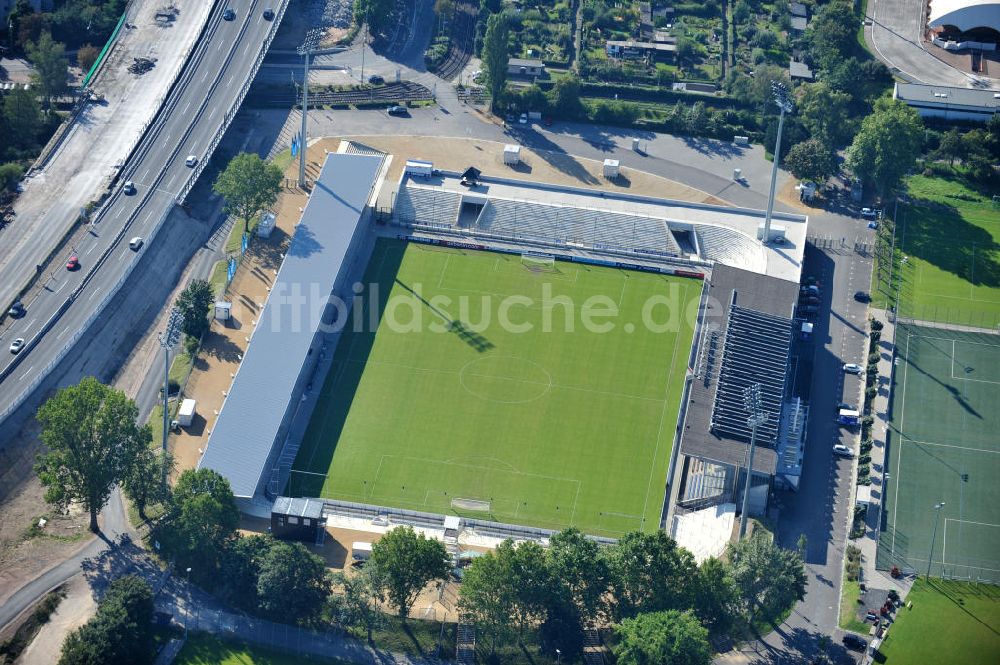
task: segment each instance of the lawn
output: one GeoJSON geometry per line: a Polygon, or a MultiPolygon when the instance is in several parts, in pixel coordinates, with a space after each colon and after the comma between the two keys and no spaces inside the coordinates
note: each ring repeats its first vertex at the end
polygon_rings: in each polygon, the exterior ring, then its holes
{"type": "Polygon", "coordinates": [[[858,601],[860,597],[860,583],[857,581],[850,581],[845,578],[842,585],[839,624],[840,628],[864,634],[868,632],[869,626],[857,618],[858,601]]]}
{"type": "MultiPolygon", "coordinates": [[[[694,326],[684,315],[700,294],[701,283],[692,279],[559,262],[549,271],[528,270],[519,256],[450,249],[383,240],[377,246],[363,283],[380,285],[380,315],[375,333],[347,330],[341,342],[295,464],[289,492],[441,513],[455,513],[453,499],[489,502],[488,511],[473,515],[512,523],[559,529],[572,525],[590,533],[616,536],[633,529],[654,530],[659,526],[669,459],[694,326]],[[653,297],[664,300],[653,318],[666,324],[662,332],[642,323],[653,297]],[[597,306],[619,314],[600,318],[601,331],[589,316],[597,306]],[[678,315],[666,322],[668,310],[678,315]]],[[[370,321],[371,312],[351,320],[370,321]]]]}
{"type": "Polygon", "coordinates": [[[1000,660],[1000,587],[934,580],[929,583],[921,577],[907,596],[907,602],[914,604],[912,609],[901,609],[880,650],[889,665],[904,665],[915,663],[926,665],[961,663],[965,665],[992,665],[1000,660]]]}
{"type": "Polygon", "coordinates": [[[178,656],[174,661],[175,665],[297,665],[301,663],[314,663],[324,665],[347,665],[347,661],[285,653],[243,643],[224,641],[210,634],[192,633],[178,656]]]}
{"type": "MultiPolygon", "coordinates": [[[[900,315],[914,319],[995,329],[1000,323],[1000,209],[995,209],[989,196],[975,191],[956,178],[919,176],[908,178],[906,190],[912,203],[899,206],[896,223],[897,250],[894,281],[900,286],[900,315]]],[[[876,280],[877,305],[888,305],[887,294],[894,294],[876,280]]],[[[880,271],[875,271],[874,279],[879,280],[880,271]]]]}

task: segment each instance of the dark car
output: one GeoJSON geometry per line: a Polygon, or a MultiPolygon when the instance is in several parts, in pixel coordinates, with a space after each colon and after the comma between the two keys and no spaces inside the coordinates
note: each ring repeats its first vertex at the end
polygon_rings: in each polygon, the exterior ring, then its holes
{"type": "Polygon", "coordinates": [[[27,312],[23,304],[20,300],[16,300],[11,306],[8,311],[8,315],[14,318],[19,318],[23,316],[27,312]]]}
{"type": "Polygon", "coordinates": [[[381,75],[375,74],[368,77],[368,83],[374,85],[381,85],[385,83],[384,79],[381,75]]]}
{"type": "Polygon", "coordinates": [[[805,304],[820,304],[820,296],[813,294],[802,294],[800,297],[800,303],[805,304]]]}
{"type": "Polygon", "coordinates": [[[819,311],[819,307],[816,305],[812,305],[806,304],[808,305],[800,305],[798,309],[800,313],[805,314],[814,314],[819,311]]]}
{"type": "Polygon", "coordinates": [[[235,11],[231,8],[227,8],[223,14],[223,18],[228,21],[234,20],[236,15],[235,11]]]}
{"type": "Polygon", "coordinates": [[[397,116],[404,117],[408,115],[406,107],[396,105],[388,107],[387,112],[390,116],[397,116]]]}
{"type": "Polygon", "coordinates": [[[847,632],[842,639],[843,644],[848,648],[857,651],[863,651],[868,647],[868,642],[864,639],[856,635],[847,632]]]}
{"type": "Polygon", "coordinates": [[[859,302],[865,303],[869,303],[871,300],[871,296],[867,292],[859,291],[854,294],[854,299],[859,302]]]}
{"type": "Polygon", "coordinates": [[[834,410],[838,412],[841,410],[857,410],[856,406],[845,402],[838,402],[834,410]]]}
{"type": "Polygon", "coordinates": [[[273,20],[275,15],[272,9],[268,8],[264,10],[263,14],[263,18],[268,21],[269,21],[273,20]]]}

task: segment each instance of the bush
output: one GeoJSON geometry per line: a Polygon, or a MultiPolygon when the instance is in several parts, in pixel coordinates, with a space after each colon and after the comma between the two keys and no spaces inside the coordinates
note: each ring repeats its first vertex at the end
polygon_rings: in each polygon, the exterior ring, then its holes
{"type": "Polygon", "coordinates": [[[0,164],[0,190],[12,192],[16,191],[16,187],[23,175],[25,170],[20,164],[13,162],[0,164]]]}
{"type": "Polygon", "coordinates": [[[874,331],[881,331],[885,325],[880,321],[872,318],[871,323],[871,329],[874,331]]]}

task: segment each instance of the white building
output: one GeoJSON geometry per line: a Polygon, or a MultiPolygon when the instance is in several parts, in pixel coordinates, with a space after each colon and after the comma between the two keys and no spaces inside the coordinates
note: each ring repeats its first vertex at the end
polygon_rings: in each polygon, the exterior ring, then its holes
{"type": "Polygon", "coordinates": [[[992,89],[975,89],[903,83],[896,83],[893,97],[916,109],[922,117],[940,118],[946,120],[987,121],[1000,110],[1000,92],[992,89]]]}

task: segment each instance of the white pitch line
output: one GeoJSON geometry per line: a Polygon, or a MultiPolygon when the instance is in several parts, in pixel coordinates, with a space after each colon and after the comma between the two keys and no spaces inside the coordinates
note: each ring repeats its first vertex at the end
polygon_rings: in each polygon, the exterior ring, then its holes
{"type": "Polygon", "coordinates": [[[32,365],[21,375],[20,379],[22,380],[33,370],[34,366],[32,365]]]}
{"type": "Polygon", "coordinates": [[[87,300],[89,301],[93,299],[98,293],[98,291],[96,288],[92,290],[90,295],[87,300]]]}

